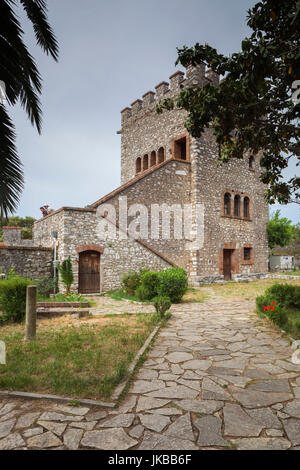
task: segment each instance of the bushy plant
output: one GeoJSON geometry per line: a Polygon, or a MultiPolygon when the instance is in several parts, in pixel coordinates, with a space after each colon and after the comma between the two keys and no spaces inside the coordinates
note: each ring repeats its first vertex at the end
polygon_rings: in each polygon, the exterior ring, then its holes
{"type": "Polygon", "coordinates": [[[140,285],[135,292],[135,294],[138,299],[142,301],[150,301],[153,297],[153,292],[148,289],[150,288],[143,286],[145,285],[140,285]]]}
{"type": "Polygon", "coordinates": [[[288,306],[288,305],[300,307],[300,286],[296,286],[287,284],[281,284],[277,283],[272,286],[266,290],[266,294],[273,296],[276,301],[280,304],[288,306]]]}
{"type": "Polygon", "coordinates": [[[38,294],[43,298],[48,298],[53,291],[56,285],[56,281],[54,279],[46,277],[43,278],[35,282],[37,287],[38,294]]]}
{"type": "Polygon", "coordinates": [[[300,308],[300,286],[298,286],[287,284],[282,284],[276,283],[270,287],[265,291],[265,295],[266,295],[274,300],[279,304],[283,306],[294,306],[300,308]]]}
{"type": "Polygon", "coordinates": [[[153,304],[155,308],[157,313],[159,314],[161,318],[164,317],[165,313],[169,310],[172,304],[170,298],[168,297],[162,296],[158,296],[153,299],[153,304]]]}
{"type": "Polygon", "coordinates": [[[122,281],[122,288],[124,292],[128,295],[133,296],[140,285],[141,283],[141,272],[131,271],[127,272],[129,273],[123,274],[122,281]]]}
{"type": "Polygon", "coordinates": [[[3,321],[8,321],[6,320],[17,322],[22,321],[25,316],[26,312],[26,292],[27,286],[32,284],[31,280],[20,276],[14,275],[14,277],[6,280],[0,283],[0,302],[1,308],[3,312],[3,321]]]}
{"type": "Polygon", "coordinates": [[[158,292],[158,288],[160,281],[160,272],[146,271],[141,274],[141,286],[143,286],[149,293],[149,299],[147,300],[150,300],[156,296],[158,292]]]}
{"type": "Polygon", "coordinates": [[[183,268],[169,268],[164,271],[160,271],[159,276],[159,284],[157,290],[157,294],[160,296],[169,297],[172,303],[179,303],[187,290],[188,284],[188,278],[186,272],[183,268]]]}
{"type": "Polygon", "coordinates": [[[70,256],[68,258],[64,260],[58,268],[61,276],[61,280],[65,286],[66,290],[66,293],[69,294],[70,292],[70,288],[74,280],[74,278],[72,264],[70,256]]]}

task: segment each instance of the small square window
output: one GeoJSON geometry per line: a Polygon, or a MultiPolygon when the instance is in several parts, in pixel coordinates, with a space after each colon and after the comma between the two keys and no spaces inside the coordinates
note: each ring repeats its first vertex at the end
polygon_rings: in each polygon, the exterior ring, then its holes
{"type": "Polygon", "coordinates": [[[251,259],[251,252],[252,248],[245,247],[244,250],[244,260],[247,261],[251,259]]]}

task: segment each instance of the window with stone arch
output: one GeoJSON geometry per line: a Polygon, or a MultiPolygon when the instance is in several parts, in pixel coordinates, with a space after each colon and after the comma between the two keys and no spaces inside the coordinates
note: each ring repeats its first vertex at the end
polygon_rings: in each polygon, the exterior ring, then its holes
{"type": "Polygon", "coordinates": [[[163,162],[164,162],[165,158],[165,154],[164,149],[163,147],[160,147],[158,151],[158,164],[159,164],[163,162]]]}
{"type": "Polygon", "coordinates": [[[240,203],[241,199],[239,195],[235,195],[234,200],[234,216],[236,217],[240,217],[240,203]]]}
{"type": "Polygon", "coordinates": [[[140,173],[142,168],[141,169],[142,160],[141,162],[141,157],[138,157],[136,161],[136,174],[140,173]]]}
{"type": "Polygon", "coordinates": [[[249,197],[244,197],[243,206],[243,214],[244,218],[250,219],[250,201],[249,197]]]}
{"type": "Polygon", "coordinates": [[[254,156],[250,156],[249,159],[249,169],[254,170],[254,163],[255,161],[254,156]]]}
{"type": "Polygon", "coordinates": [[[231,214],[231,197],[230,193],[225,193],[224,198],[224,215],[226,215],[230,216],[231,214]]]}
{"type": "Polygon", "coordinates": [[[143,161],[143,171],[147,170],[149,166],[149,161],[148,154],[146,154],[145,156],[144,154],[143,161]]]}
{"type": "Polygon", "coordinates": [[[156,152],[154,151],[151,152],[150,163],[150,167],[152,167],[156,165],[156,152]]]}

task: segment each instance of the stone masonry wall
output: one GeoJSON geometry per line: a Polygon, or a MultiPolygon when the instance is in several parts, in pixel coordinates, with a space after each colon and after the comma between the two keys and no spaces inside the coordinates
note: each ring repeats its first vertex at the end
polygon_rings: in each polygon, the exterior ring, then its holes
{"type": "MultiPolygon", "coordinates": [[[[64,259],[70,256],[73,264],[74,280],[72,290],[78,292],[79,260],[79,255],[75,248],[81,245],[86,245],[95,244],[102,247],[104,251],[100,258],[100,265],[101,291],[107,291],[115,288],[119,288],[123,273],[127,272],[132,269],[137,269],[148,268],[155,270],[163,269],[170,266],[169,263],[133,239],[121,240],[114,242],[104,239],[99,236],[98,225],[98,221],[95,210],[84,210],[68,208],[64,208],[55,214],[42,219],[35,224],[34,229],[34,237],[42,242],[49,243],[48,233],[56,227],[61,227],[58,234],[59,243],[58,258],[60,262],[64,259]]],[[[63,291],[63,286],[60,284],[60,290],[63,291]]]]}
{"type": "Polygon", "coordinates": [[[175,97],[180,91],[183,86],[194,84],[202,85],[211,79],[211,72],[207,71],[205,76],[205,69],[203,65],[196,67],[188,67],[186,77],[183,72],[179,71],[170,76],[170,83],[162,82],[155,87],[155,92],[149,91],[143,95],[143,100],[137,100],[131,104],[131,108],[127,107],[121,111],[122,118],[121,143],[121,185],[135,177],[135,163],[137,158],[148,154],[149,158],[152,151],[156,151],[163,146],[165,153],[165,159],[171,158],[172,154],[172,142],[174,138],[186,133],[185,122],[187,115],[186,111],[176,108],[170,111],[158,114],[156,110],[157,104],[165,99],[175,97]]]}
{"type": "Polygon", "coordinates": [[[264,198],[265,185],[259,181],[260,172],[259,157],[255,157],[254,169],[250,170],[247,155],[242,159],[233,159],[221,166],[216,166],[216,157],[218,153],[218,148],[211,129],[209,129],[202,138],[197,140],[192,173],[194,181],[193,183],[197,189],[197,201],[203,204],[205,213],[204,220],[204,247],[198,252],[197,267],[197,275],[214,275],[221,274],[221,260],[223,248],[235,248],[237,253],[235,272],[242,274],[267,272],[268,249],[267,238],[268,206],[264,198]],[[222,202],[225,191],[231,194],[240,194],[242,198],[247,195],[250,199],[250,220],[246,220],[224,216],[222,202]],[[253,247],[253,263],[245,263],[242,258],[242,250],[244,246],[253,247]]]}
{"type": "Polygon", "coordinates": [[[17,274],[33,279],[40,279],[44,277],[50,277],[52,274],[52,265],[53,253],[51,248],[16,246],[2,246],[0,248],[0,272],[8,273],[11,268],[14,267],[17,274]]]}
{"type": "MultiPolygon", "coordinates": [[[[185,204],[190,204],[190,163],[188,162],[171,159],[154,170],[148,170],[143,177],[138,177],[129,185],[117,191],[115,195],[105,197],[100,201],[105,204],[112,204],[116,211],[118,225],[120,223],[119,212],[120,198],[127,198],[127,210],[134,204],[142,204],[148,209],[148,237],[143,240],[148,243],[155,249],[178,265],[182,267],[186,268],[189,262],[189,252],[186,248],[186,241],[182,236],[182,239],[174,239],[174,233],[173,212],[167,208],[167,214],[170,214],[170,237],[162,232],[162,218],[160,215],[159,224],[159,239],[154,239],[151,235],[151,214],[153,210],[150,205],[158,204],[160,207],[164,203],[170,207],[177,204],[183,209],[185,204]]],[[[137,217],[135,216],[128,216],[127,227],[137,217]]],[[[184,226],[182,222],[182,233],[184,230],[184,226]]],[[[95,207],[100,203],[98,202],[95,207]]]]}

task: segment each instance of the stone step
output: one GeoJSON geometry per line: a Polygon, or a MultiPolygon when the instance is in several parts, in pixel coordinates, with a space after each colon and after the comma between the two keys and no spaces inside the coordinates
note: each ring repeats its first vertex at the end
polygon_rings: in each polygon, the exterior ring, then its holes
{"type": "Polygon", "coordinates": [[[38,308],[42,307],[49,308],[67,308],[71,307],[80,308],[87,308],[89,307],[89,303],[87,302],[37,302],[37,306],[38,308]]]}
{"type": "Polygon", "coordinates": [[[39,308],[38,307],[37,312],[38,317],[51,317],[67,315],[78,315],[80,319],[82,317],[87,317],[90,313],[89,309],[79,308],[81,309],[76,309],[72,308],[68,309],[69,308],[59,309],[53,309],[39,308]]]}

